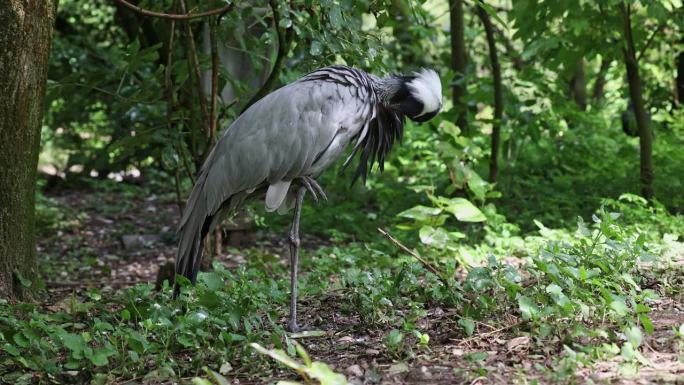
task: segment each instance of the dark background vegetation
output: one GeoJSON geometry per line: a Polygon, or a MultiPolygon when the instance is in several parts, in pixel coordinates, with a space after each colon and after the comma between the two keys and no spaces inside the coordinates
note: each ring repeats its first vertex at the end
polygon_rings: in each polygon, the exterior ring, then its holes
{"type": "MultiPolygon", "coordinates": [[[[133,6],[117,0],[60,0],[54,19],[35,192],[36,263],[31,236],[15,238],[11,233],[34,222],[18,214],[4,216],[0,314],[0,382],[15,383],[220,383],[226,378],[251,384],[298,376],[314,383],[344,383],[340,373],[356,383],[565,382],[675,381],[682,376],[684,232],[684,10],[680,0],[549,1],[289,1],[203,2],[191,0],[140,1],[133,6]],[[440,74],[444,91],[444,112],[423,125],[408,124],[403,144],[395,149],[382,174],[375,172],[366,184],[350,185],[351,175],[335,167],[319,178],[330,202],[305,205],[302,221],[304,273],[300,281],[303,318],[310,328],[325,331],[312,339],[288,335],[283,328],[288,295],[285,235],[290,217],[266,214],[256,201],[212,235],[199,285],[177,300],[171,299],[167,278],[175,251],[175,227],[199,166],[219,136],[244,109],[274,89],[316,68],[337,62],[380,75],[432,68],[440,74]],[[386,228],[393,240],[376,231],[386,228]],[[177,16],[207,12],[204,17],[177,16]],[[287,353],[303,363],[288,362],[287,353]]],[[[33,164],[11,162],[32,179],[33,164]]],[[[0,174],[2,186],[13,186],[13,173],[0,174]]]]}

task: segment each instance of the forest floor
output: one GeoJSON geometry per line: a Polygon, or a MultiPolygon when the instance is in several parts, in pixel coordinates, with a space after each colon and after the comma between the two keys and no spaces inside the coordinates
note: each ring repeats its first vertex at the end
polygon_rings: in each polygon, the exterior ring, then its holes
{"type": "MultiPolygon", "coordinates": [[[[684,383],[684,340],[676,332],[684,322],[683,294],[671,291],[650,303],[654,332],[644,338],[641,352],[645,359],[636,372],[624,367],[620,354],[607,359],[594,357],[568,367],[558,363],[559,357],[567,355],[563,343],[546,343],[537,341],[517,313],[500,316],[495,322],[476,322],[473,334],[465,337],[458,323],[460,318],[456,310],[426,302],[423,314],[416,319],[417,328],[429,336],[429,344],[411,349],[409,353],[393,350],[387,343],[387,331],[381,324],[368,324],[362,315],[345,305],[348,291],[332,289],[320,294],[303,294],[300,299],[300,323],[324,333],[320,337],[298,339],[314,360],[327,363],[334,371],[344,374],[353,384],[427,384],[588,383],[635,384],[668,383],[684,383]]],[[[175,253],[174,234],[178,218],[178,207],[169,199],[157,196],[139,197],[116,192],[68,191],[51,194],[58,208],[66,210],[63,224],[56,234],[43,236],[38,245],[49,294],[43,303],[46,311],[60,311],[72,297],[85,297],[89,289],[99,289],[104,296],[139,283],[154,283],[159,268],[173,260],[175,253]]],[[[282,234],[266,229],[257,229],[243,240],[241,249],[227,246],[219,260],[231,270],[244,265],[254,253],[273,255],[272,263],[287,266],[287,250],[282,234]]],[[[279,379],[297,379],[293,372],[277,368],[268,373],[256,372],[226,358],[232,369],[223,372],[234,384],[269,383],[279,379]]],[[[304,258],[332,241],[305,235],[303,239],[304,258]]],[[[287,268],[274,269],[273,278],[288,283],[287,268]]],[[[287,307],[280,308],[281,318],[277,321],[284,325],[287,307]]],[[[684,252],[675,258],[674,264],[684,264],[684,252]]],[[[331,283],[340,279],[341,271],[328,277],[331,283]]],[[[222,362],[206,362],[217,371],[222,362]]],[[[658,290],[659,281],[653,276],[653,289],[658,290]]],[[[568,334],[559,340],[574,338],[568,334]]],[[[134,380],[120,383],[138,383],[134,380]]],[[[308,273],[305,265],[303,276],[308,273]]]]}

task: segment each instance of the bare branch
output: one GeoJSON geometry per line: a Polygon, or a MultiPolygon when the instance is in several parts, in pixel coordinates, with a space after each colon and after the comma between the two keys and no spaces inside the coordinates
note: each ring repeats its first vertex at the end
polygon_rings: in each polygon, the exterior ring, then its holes
{"type": "Polygon", "coordinates": [[[281,72],[284,60],[289,52],[290,41],[292,40],[292,28],[288,28],[284,34],[279,27],[280,15],[277,8],[277,4],[274,0],[270,0],[269,3],[273,13],[274,25],[278,39],[278,49],[277,54],[271,73],[260,89],[252,97],[243,108],[240,113],[243,113],[248,108],[267,94],[271,89],[281,72]]]}
{"type": "Polygon", "coordinates": [[[219,65],[218,44],[216,34],[216,29],[217,27],[215,23],[209,23],[209,33],[211,49],[212,70],[211,77],[211,93],[210,116],[210,127],[208,141],[208,147],[211,147],[215,143],[218,120],[217,106],[219,75],[219,65]]]}
{"type": "Polygon", "coordinates": [[[378,231],[386,237],[393,243],[405,252],[417,259],[425,268],[436,276],[443,283],[445,287],[449,287],[448,281],[440,274],[436,268],[431,265],[428,261],[424,259],[417,253],[401,243],[391,235],[384,229],[378,228],[378,231]]]}
{"type": "MultiPolygon", "coordinates": [[[[202,114],[205,130],[206,137],[209,138],[210,128],[211,124],[207,105],[206,97],[202,88],[199,59],[193,33],[189,23],[187,21],[183,23],[189,50],[190,61],[192,68],[192,72],[197,89],[200,108],[202,114]]],[[[186,0],[180,0],[181,11],[186,12],[186,0]]],[[[209,146],[206,147],[205,154],[207,154],[209,150],[209,146]]],[[[204,154],[200,157],[204,159],[204,154]]]]}
{"type": "Polygon", "coordinates": [[[172,14],[166,13],[147,10],[133,4],[132,4],[125,0],[114,0],[126,7],[142,15],[147,16],[177,20],[186,20],[205,17],[229,12],[235,4],[226,4],[225,6],[215,9],[203,12],[179,14],[172,14]]]}
{"type": "Polygon", "coordinates": [[[661,30],[664,26],[664,24],[659,24],[651,33],[645,44],[642,48],[640,52],[636,55],[636,60],[639,61],[652,42],[654,38],[661,30]]]}

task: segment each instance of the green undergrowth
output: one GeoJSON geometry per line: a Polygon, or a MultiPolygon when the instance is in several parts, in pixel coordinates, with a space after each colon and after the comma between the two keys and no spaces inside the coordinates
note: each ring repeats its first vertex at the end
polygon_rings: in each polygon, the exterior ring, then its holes
{"type": "MultiPolygon", "coordinates": [[[[684,232],[684,218],[668,214],[661,206],[627,194],[618,200],[606,200],[587,223],[579,218],[575,230],[552,230],[537,221],[537,231],[525,234],[505,224],[495,213],[483,210],[492,219],[483,226],[484,241],[474,245],[457,238],[422,237],[418,251],[437,271],[439,276],[427,271],[423,265],[388,242],[358,243],[324,247],[304,253],[300,297],[317,312],[334,312],[361,320],[352,324],[324,323],[316,326],[324,329],[379,330],[383,336],[377,347],[389,359],[409,360],[432,345],[431,336],[445,331],[421,327],[433,308],[454,309],[453,316],[440,320],[451,334],[464,338],[478,334],[477,324],[484,323],[508,328],[530,337],[537,350],[552,346],[559,353],[557,364],[568,377],[578,367],[602,358],[622,355],[624,365],[637,368],[646,362],[641,353],[643,337],[653,331],[650,303],[663,293],[643,287],[647,276],[668,270],[667,248],[678,243],[677,235],[684,232]]],[[[0,382],[19,384],[50,383],[106,383],[123,379],[148,380],[187,379],[204,374],[203,368],[234,370],[235,375],[251,378],[269,377],[275,364],[249,347],[254,342],[295,355],[297,348],[282,327],[288,299],[287,267],[271,256],[254,251],[246,264],[232,271],[216,263],[212,272],[202,273],[195,289],[185,284],[180,300],[170,298],[168,286],[158,292],[148,283],[113,293],[91,289],[83,296],[72,295],[51,306],[28,303],[2,303],[0,309],[0,382]]]]}

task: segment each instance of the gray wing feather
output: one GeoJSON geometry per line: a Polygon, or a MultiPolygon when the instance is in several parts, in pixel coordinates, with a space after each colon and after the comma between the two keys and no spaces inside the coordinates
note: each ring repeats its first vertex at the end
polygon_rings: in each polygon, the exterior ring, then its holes
{"type": "MultiPolygon", "coordinates": [[[[201,257],[204,234],[213,224],[222,208],[232,210],[241,204],[251,191],[283,181],[290,181],[299,176],[315,176],[337,159],[353,136],[365,125],[370,108],[365,97],[346,85],[323,81],[299,81],[278,89],[257,102],[244,113],[227,129],[206,160],[187,203],[179,228],[181,234],[176,264],[177,272],[195,281],[201,257]]],[[[273,201],[288,201],[284,195],[275,197],[273,201]]],[[[287,194],[287,189],[280,189],[274,193],[287,194]]]]}

